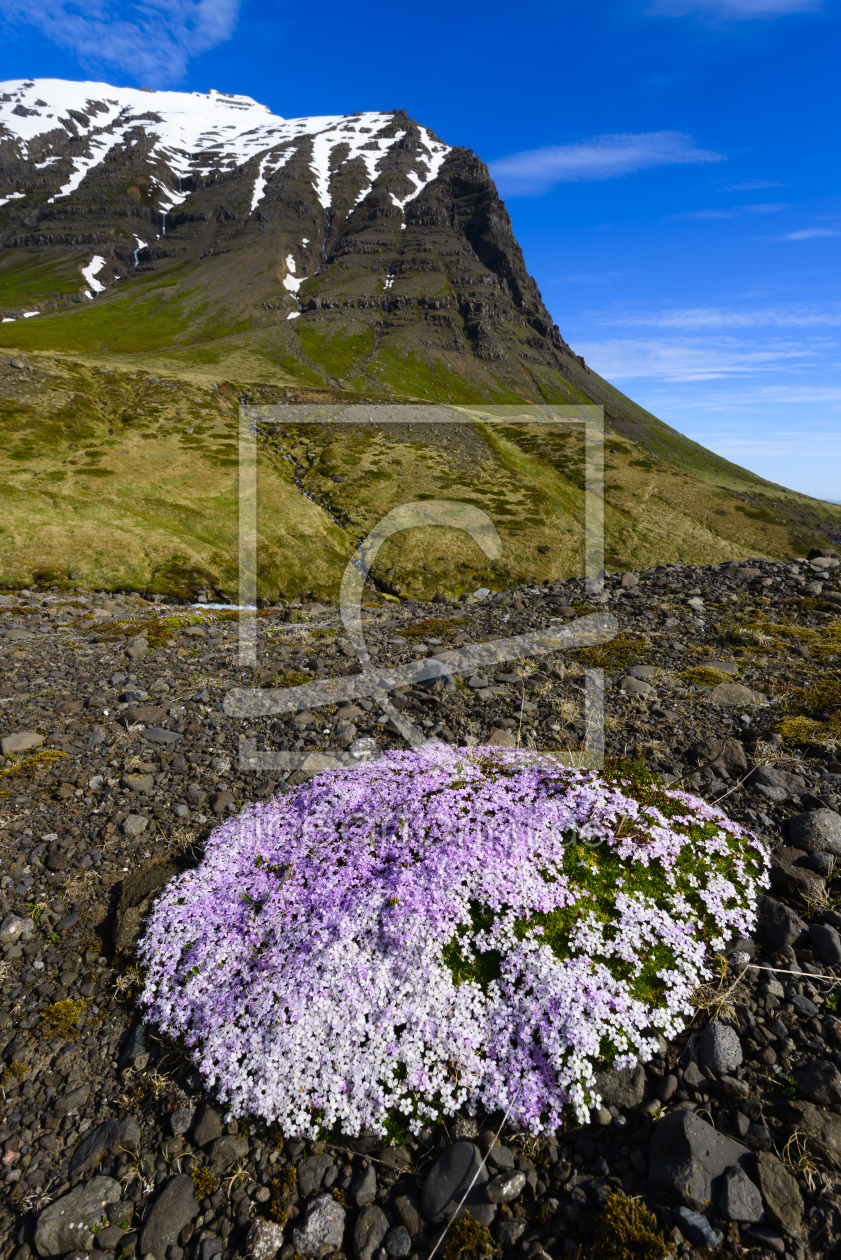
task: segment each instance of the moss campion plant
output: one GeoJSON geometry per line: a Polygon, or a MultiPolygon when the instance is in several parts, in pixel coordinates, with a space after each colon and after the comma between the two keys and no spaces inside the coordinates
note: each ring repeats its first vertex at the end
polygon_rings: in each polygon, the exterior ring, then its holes
{"type": "Polygon", "coordinates": [[[756,892],[767,880],[768,855],[756,838],[702,800],[616,769],[604,775],[563,767],[545,756],[492,748],[460,750],[430,744],[416,751],[392,752],[356,769],[325,772],[281,798],[248,808],[211,835],[203,864],[171,881],[153,911],[139,954],[148,972],[142,1000],[152,1020],[191,1049],[201,1073],[235,1115],[256,1114],[290,1132],[314,1136],[324,1129],[385,1134],[396,1121],[415,1130],[460,1108],[509,1111],[512,1123],[535,1133],[558,1126],[570,1105],[582,1122],[599,1099],[593,1073],[601,1061],[627,1066],[656,1052],[658,1032],[670,1037],[684,1027],[694,988],[709,975],[707,960],[727,939],[754,926],[756,892]]]}

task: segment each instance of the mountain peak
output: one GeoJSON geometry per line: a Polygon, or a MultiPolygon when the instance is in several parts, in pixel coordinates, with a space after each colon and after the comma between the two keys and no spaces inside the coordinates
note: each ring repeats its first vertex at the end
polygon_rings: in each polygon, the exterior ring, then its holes
{"type": "Polygon", "coordinates": [[[428,130],[413,123],[403,111],[286,119],[249,97],[217,92],[181,92],[115,87],[101,83],[40,79],[0,82],[0,153],[26,165],[16,171],[7,163],[8,178],[14,187],[0,186],[0,206],[35,191],[48,190],[47,203],[52,205],[75,192],[90,174],[120,151],[142,144],[144,162],[162,168],[155,177],[158,209],[168,212],[187,199],[192,183],[260,161],[254,183],[266,180],[304,144],[311,145],[311,168],[319,202],[329,209],[331,168],[361,159],[368,182],[359,189],[360,200],[369,191],[389,150],[400,143],[406,126],[416,129],[419,139],[413,167],[407,172],[416,182],[415,196],[435,175],[449,148],[428,130]]]}

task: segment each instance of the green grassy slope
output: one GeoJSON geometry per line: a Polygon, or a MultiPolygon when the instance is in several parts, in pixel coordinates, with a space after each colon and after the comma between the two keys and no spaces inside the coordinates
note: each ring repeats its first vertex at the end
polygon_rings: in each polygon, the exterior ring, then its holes
{"type": "MultiPolygon", "coordinates": [[[[195,362],[181,374],[154,374],[108,361],[18,352],[14,359],[0,359],[0,489],[6,506],[0,536],[0,573],[5,584],[82,582],[101,588],[131,587],[186,596],[204,585],[232,596],[236,594],[238,538],[237,466],[240,398],[259,404],[292,401],[386,401],[388,396],[263,385],[248,380],[211,381],[204,366],[195,362]]],[[[491,563],[464,533],[437,528],[406,532],[387,542],[378,556],[375,577],[415,595],[470,590],[483,583],[497,588],[582,571],[583,449],[580,431],[494,421],[475,402],[439,427],[286,425],[261,438],[259,449],[260,594],[336,599],[342,572],[356,544],[390,508],[409,500],[452,499],[480,506],[495,523],[503,543],[502,558],[491,563]]],[[[723,470],[714,465],[709,479],[665,461],[628,435],[610,433],[605,456],[607,563],[610,568],[633,568],[681,556],[700,563],[765,555],[790,556],[841,534],[841,510],[771,487],[730,465],[728,486],[712,482],[723,470]],[[774,494],[774,515],[757,503],[774,494]]]]}

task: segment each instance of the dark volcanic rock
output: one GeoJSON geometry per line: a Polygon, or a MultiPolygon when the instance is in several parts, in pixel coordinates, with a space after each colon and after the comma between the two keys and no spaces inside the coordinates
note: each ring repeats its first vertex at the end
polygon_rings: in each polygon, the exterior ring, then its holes
{"type": "Polygon", "coordinates": [[[136,1150],[141,1138],[140,1128],[134,1118],[129,1116],[119,1120],[109,1120],[96,1127],[77,1147],[70,1162],[69,1171],[71,1178],[81,1178],[97,1167],[102,1160],[124,1148],[128,1151],[136,1150]]]}
{"type": "Polygon", "coordinates": [[[757,1177],[768,1218],[771,1224],[791,1235],[797,1237],[803,1220],[804,1204],[796,1179],[788,1172],[779,1159],[767,1152],[760,1152],[757,1156],[757,1177]]]}
{"type": "Polygon", "coordinates": [[[95,1177],[48,1205],[39,1215],[34,1236],[35,1248],[41,1257],[61,1255],[75,1250],[90,1251],[94,1240],[93,1228],[104,1217],[106,1206],[119,1200],[121,1192],[120,1184],[111,1177],[95,1177]]]}
{"type": "Polygon", "coordinates": [[[150,1254],[156,1257],[166,1256],[168,1247],[176,1245],[180,1231],[199,1214],[200,1206],[195,1197],[192,1179],[185,1175],[177,1175],[170,1178],[164,1185],[163,1189],[151,1208],[140,1237],[140,1254],[145,1256],[150,1254]]]}
{"type": "Polygon", "coordinates": [[[795,1069],[793,1075],[798,1091],[812,1102],[827,1106],[838,1106],[841,1102],[841,1074],[835,1064],[827,1060],[819,1060],[795,1069]]]}
{"type": "Polygon", "coordinates": [[[695,1211],[703,1212],[711,1205],[723,1188],[723,1176],[734,1164],[749,1174],[752,1168],[753,1156],[734,1140],[719,1133],[703,1120],[686,1110],[668,1115],[656,1125],[649,1149],[649,1182],[652,1194],[661,1194],[673,1202],[681,1202],[695,1211]]]}
{"type": "Polygon", "coordinates": [[[458,1142],[444,1150],[434,1163],[424,1182],[422,1196],[422,1209],[424,1217],[433,1224],[442,1225],[449,1220],[477,1172],[476,1180],[466,1199],[465,1206],[480,1223],[490,1224],[496,1209],[489,1206],[482,1188],[489,1179],[487,1169],[480,1166],[482,1159],[479,1149],[471,1142],[458,1142]]]}
{"type": "Polygon", "coordinates": [[[760,893],[757,899],[758,918],[756,935],[761,948],[769,954],[773,954],[806,937],[808,930],[805,924],[791,908],[765,895],[760,893]]]}

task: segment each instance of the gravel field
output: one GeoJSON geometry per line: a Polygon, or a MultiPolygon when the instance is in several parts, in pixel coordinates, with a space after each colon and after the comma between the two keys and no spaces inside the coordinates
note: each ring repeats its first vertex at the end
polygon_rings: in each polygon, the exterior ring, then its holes
{"type": "MultiPolygon", "coordinates": [[[[399,685],[390,714],[360,695],[301,711],[237,719],[224,708],[225,695],[238,687],[280,688],[359,674],[358,656],[335,610],[316,605],[264,607],[258,615],[257,667],[240,665],[237,611],[154,605],[137,594],[24,590],[0,595],[0,1149],[0,1255],[209,1260],[218,1257],[428,1260],[483,1159],[467,1204],[497,1257],[706,1255],[836,1257],[841,1239],[841,1024],[839,1002],[841,807],[841,567],[828,549],[807,561],[659,567],[649,571],[423,604],[371,596],[362,617],[372,664],[393,670],[429,655],[445,662],[442,676],[399,685]],[[603,737],[607,757],[639,760],[665,783],[679,783],[756,831],[774,852],[771,882],[753,939],[733,943],[719,979],[704,988],[694,1025],[644,1066],[605,1074],[593,1123],[539,1139],[497,1127],[501,1117],[462,1117],[394,1147],[372,1137],[311,1143],[223,1113],[179,1049],[139,1024],[134,948],[155,895],[172,875],[197,861],[212,826],[244,805],[284,791],[340,757],[346,764],[404,744],[393,714],[445,743],[575,751],[603,737]],[[447,654],[558,626],[601,610],[616,617],[618,633],[602,645],[494,662],[460,674],[447,654]],[[615,1191],[639,1198],[651,1213],[636,1245],[620,1243],[615,1191]],[[586,669],[600,672],[585,709],[586,669]],[[604,697],[603,721],[592,701],[594,688],[604,697]]],[[[438,1245],[436,1255],[479,1254],[483,1243],[466,1231],[438,1245]]]]}

